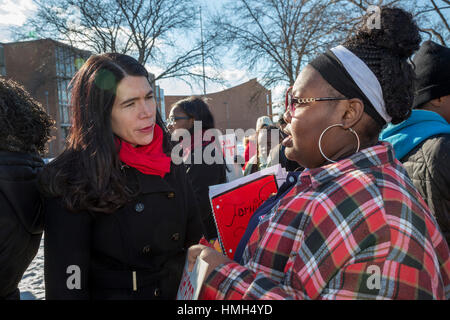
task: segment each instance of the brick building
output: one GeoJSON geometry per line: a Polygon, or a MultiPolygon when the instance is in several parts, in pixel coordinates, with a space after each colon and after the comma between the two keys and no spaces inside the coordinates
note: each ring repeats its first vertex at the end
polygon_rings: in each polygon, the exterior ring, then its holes
{"type": "MultiPolygon", "coordinates": [[[[257,118],[261,116],[267,115],[272,118],[272,104],[271,91],[262,86],[255,78],[237,86],[218,92],[205,95],[207,102],[214,117],[216,127],[225,133],[225,129],[242,129],[246,130],[251,128],[255,128],[257,118]]],[[[171,96],[165,95],[166,117],[168,117],[172,105],[180,100],[189,96],[171,96]]]]}
{"type": "Polygon", "coordinates": [[[0,76],[5,76],[6,74],[5,64],[4,53],[4,48],[2,44],[0,42],[0,76]]]}
{"type": "MultiPolygon", "coordinates": [[[[50,142],[47,157],[54,157],[60,153],[64,147],[66,137],[70,127],[69,104],[69,96],[68,85],[71,79],[77,70],[91,54],[87,51],[80,50],[50,39],[42,39],[38,40],[9,43],[2,44],[3,50],[3,71],[2,75],[15,81],[22,84],[30,94],[34,98],[41,103],[52,118],[56,120],[56,129],[51,133],[56,138],[50,142]]],[[[0,72],[2,68],[0,61],[0,72]]]]}

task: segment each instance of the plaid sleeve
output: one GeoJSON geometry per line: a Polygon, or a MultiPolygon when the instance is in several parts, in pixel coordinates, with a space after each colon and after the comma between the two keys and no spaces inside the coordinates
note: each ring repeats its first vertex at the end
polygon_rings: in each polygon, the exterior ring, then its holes
{"type": "MultiPolygon", "coordinates": [[[[384,242],[367,248],[359,253],[345,264],[329,282],[320,295],[320,299],[406,299],[411,300],[450,299],[450,285],[449,281],[450,259],[450,253],[446,242],[432,216],[424,215],[422,223],[410,224],[406,221],[391,221],[389,241],[384,242]],[[419,234],[421,226],[425,227],[429,237],[415,237],[419,234]]],[[[414,212],[410,212],[412,219],[418,219],[414,212]]]]}
{"type": "Polygon", "coordinates": [[[286,292],[283,290],[282,285],[261,274],[256,274],[244,267],[234,262],[219,266],[210,276],[203,286],[200,295],[200,299],[211,300],[230,300],[253,299],[270,299],[277,300],[287,298],[286,292]]]}

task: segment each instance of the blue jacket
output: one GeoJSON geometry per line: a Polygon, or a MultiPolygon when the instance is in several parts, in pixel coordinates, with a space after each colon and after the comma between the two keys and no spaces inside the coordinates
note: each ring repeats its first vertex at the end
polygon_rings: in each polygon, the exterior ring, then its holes
{"type": "Polygon", "coordinates": [[[399,161],[401,159],[422,142],[430,137],[440,134],[449,133],[450,135],[450,124],[448,124],[446,120],[437,113],[425,110],[413,110],[411,116],[406,120],[396,125],[389,124],[381,133],[379,139],[391,143],[394,148],[396,157],[399,161]]]}

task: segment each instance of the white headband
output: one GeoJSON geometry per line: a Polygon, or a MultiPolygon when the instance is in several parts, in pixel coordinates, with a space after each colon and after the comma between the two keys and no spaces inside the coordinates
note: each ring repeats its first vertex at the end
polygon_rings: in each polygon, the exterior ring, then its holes
{"type": "Polygon", "coordinates": [[[375,75],[364,62],[344,46],[340,45],[331,49],[333,53],[340,61],[344,67],[361,90],[372,104],[375,109],[386,122],[390,123],[392,119],[386,111],[381,85],[375,75]]]}

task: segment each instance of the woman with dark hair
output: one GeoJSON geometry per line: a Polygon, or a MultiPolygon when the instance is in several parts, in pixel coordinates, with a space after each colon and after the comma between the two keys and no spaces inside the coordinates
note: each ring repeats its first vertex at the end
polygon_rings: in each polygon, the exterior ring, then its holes
{"type": "MultiPolygon", "coordinates": [[[[184,142],[187,146],[185,161],[187,175],[191,181],[195,196],[200,208],[201,218],[205,228],[207,240],[217,238],[217,232],[211,207],[209,197],[209,186],[219,184],[226,182],[226,175],[227,169],[222,156],[221,163],[206,163],[204,157],[204,151],[210,144],[215,142],[215,135],[209,138],[204,135],[207,130],[214,129],[214,118],[206,102],[202,99],[198,97],[190,97],[179,101],[172,106],[168,120],[168,129],[174,134],[177,130],[182,129],[189,130],[191,141],[184,142]],[[201,161],[197,164],[195,153],[203,155],[201,161]],[[202,123],[197,128],[193,123],[198,121],[202,123]],[[194,137],[199,136],[198,142],[194,137]]],[[[211,153],[211,158],[215,158],[215,149],[211,153]]]]}
{"type": "Polygon", "coordinates": [[[72,126],[66,150],[45,168],[40,178],[40,185],[47,198],[45,202],[45,286],[47,299],[174,299],[181,276],[187,247],[198,242],[204,232],[184,167],[175,165],[170,160],[171,142],[157,109],[146,69],[134,59],[126,55],[109,53],[90,57],[73,78],[71,84],[72,126]]]}
{"type": "Polygon", "coordinates": [[[20,299],[18,285],[24,273],[36,254],[41,240],[43,229],[42,203],[35,179],[44,166],[41,156],[46,152],[45,144],[50,140],[50,132],[53,122],[39,103],[30,97],[23,87],[13,81],[0,78],[0,300],[7,299],[20,299]]]}
{"type": "Polygon", "coordinates": [[[189,130],[193,134],[194,132],[194,121],[202,121],[202,128],[204,131],[215,128],[214,118],[206,102],[202,98],[193,96],[188,98],[183,99],[177,102],[172,106],[168,120],[168,129],[172,132],[177,129],[181,128],[189,130]]]}
{"type": "Polygon", "coordinates": [[[290,125],[289,136],[283,142],[286,146],[286,156],[306,168],[300,175],[296,184],[261,220],[249,239],[241,260],[243,264],[238,264],[206,247],[198,245],[189,249],[189,260],[192,264],[198,255],[210,265],[199,297],[206,299],[449,299],[449,269],[450,263],[449,248],[432,215],[401,164],[395,158],[392,145],[378,141],[378,134],[385,123],[399,123],[410,114],[413,96],[413,69],[407,60],[419,46],[420,40],[418,29],[410,14],[398,8],[380,7],[381,29],[371,29],[365,22],[359,32],[342,45],[332,49],[314,59],[301,71],[288,95],[287,111],[284,116],[290,125]]]}

